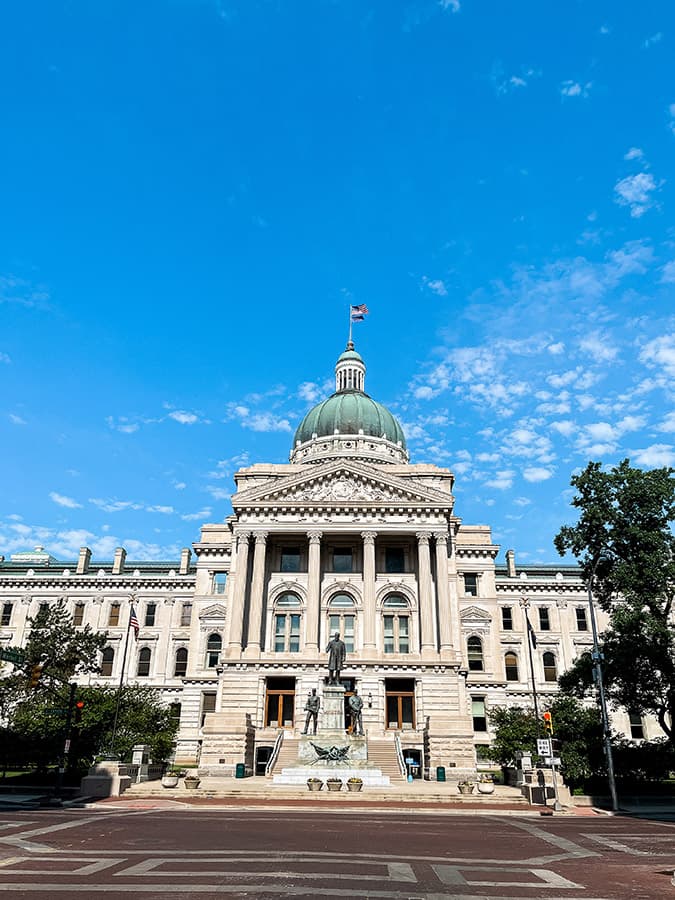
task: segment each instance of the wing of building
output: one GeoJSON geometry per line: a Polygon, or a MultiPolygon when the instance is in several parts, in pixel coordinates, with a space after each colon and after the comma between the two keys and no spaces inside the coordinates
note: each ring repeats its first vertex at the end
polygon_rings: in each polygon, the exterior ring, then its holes
{"type": "MultiPolygon", "coordinates": [[[[335,393],[309,411],[297,429],[288,464],[257,464],[236,472],[232,516],[222,523],[203,525],[200,540],[173,562],[132,562],[121,547],[112,562],[95,562],[85,547],[75,562],[59,562],[41,548],[0,561],[0,646],[22,646],[27,620],[42,605],[66,596],[76,623],[109,632],[100,675],[89,681],[115,685],[121,677],[122,651],[132,595],[141,631],[127,663],[127,680],[157,687],[181,719],[176,760],[199,763],[204,772],[231,773],[239,762],[261,773],[283,732],[287,754],[305,723],[305,697],[315,688],[320,695],[327,676],[325,645],[337,631],[346,645],[346,664],[341,676],[346,698],[356,689],[364,701],[363,722],[372,756],[395,765],[402,755],[433,776],[437,766],[475,771],[477,745],[490,743],[488,709],[495,705],[531,706],[532,687],[523,601],[527,602],[538,645],[533,652],[534,676],[543,707],[557,689],[556,678],[591,643],[585,590],[575,566],[517,566],[513,551],[506,552],[506,565],[496,566],[498,551],[487,525],[466,525],[455,511],[454,476],[447,468],[410,462],[403,430],[392,413],[365,393],[365,364],[350,342],[335,366],[335,393]]],[[[624,715],[614,723],[630,737],[650,736],[641,717],[624,715]]]]}

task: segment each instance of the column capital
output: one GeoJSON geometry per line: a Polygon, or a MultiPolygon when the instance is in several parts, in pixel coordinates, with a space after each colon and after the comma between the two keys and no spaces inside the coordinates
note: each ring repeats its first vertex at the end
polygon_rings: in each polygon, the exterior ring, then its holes
{"type": "Polygon", "coordinates": [[[432,533],[437,544],[447,544],[449,539],[448,531],[436,531],[432,533]]]}
{"type": "Polygon", "coordinates": [[[251,536],[251,531],[241,531],[236,534],[237,545],[242,544],[248,542],[251,536]]]}
{"type": "Polygon", "coordinates": [[[364,544],[373,544],[376,538],[378,533],[375,531],[362,531],[361,536],[364,544]]]}
{"type": "Polygon", "coordinates": [[[265,544],[269,535],[269,531],[255,531],[251,533],[254,538],[256,544],[265,544]]]}
{"type": "Polygon", "coordinates": [[[307,536],[310,544],[319,544],[321,540],[323,533],[321,530],[316,529],[312,529],[307,532],[307,536]]]}
{"type": "Polygon", "coordinates": [[[419,545],[428,545],[430,541],[431,536],[431,532],[425,532],[421,531],[416,533],[416,537],[419,545]]]}

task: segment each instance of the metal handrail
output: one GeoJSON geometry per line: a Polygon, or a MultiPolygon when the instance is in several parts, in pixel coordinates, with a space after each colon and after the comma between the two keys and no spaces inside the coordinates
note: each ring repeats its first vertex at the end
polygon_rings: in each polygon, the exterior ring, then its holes
{"type": "Polygon", "coordinates": [[[284,728],[279,729],[272,753],[267,763],[265,771],[265,777],[270,776],[275,765],[283,742],[284,734],[284,728]]]}
{"type": "Polygon", "coordinates": [[[407,769],[403,755],[400,738],[399,734],[395,734],[394,739],[396,754],[399,765],[400,772],[403,777],[407,777],[407,769]]]}

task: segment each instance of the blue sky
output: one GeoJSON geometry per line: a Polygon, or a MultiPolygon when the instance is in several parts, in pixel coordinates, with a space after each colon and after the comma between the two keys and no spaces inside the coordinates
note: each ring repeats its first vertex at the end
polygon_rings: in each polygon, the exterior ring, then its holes
{"type": "Polygon", "coordinates": [[[626,456],[645,467],[675,463],[675,227],[675,7],[659,2],[439,0],[133,0],[23,0],[6,8],[0,39],[0,97],[3,113],[0,167],[0,554],[43,545],[59,558],[73,558],[84,543],[102,560],[123,544],[132,558],[169,558],[198,537],[200,522],[224,519],[237,466],[258,461],[286,462],[295,427],[307,409],[331,390],[333,365],[345,342],[348,303],[366,303],[372,312],[354,335],[368,366],[367,391],[394,411],[405,424],[413,461],[449,466],[456,474],[456,511],[466,522],[492,524],[494,539],[524,562],[555,562],[552,536],[571,517],[569,476],[593,458],[611,465],[626,456]]]}

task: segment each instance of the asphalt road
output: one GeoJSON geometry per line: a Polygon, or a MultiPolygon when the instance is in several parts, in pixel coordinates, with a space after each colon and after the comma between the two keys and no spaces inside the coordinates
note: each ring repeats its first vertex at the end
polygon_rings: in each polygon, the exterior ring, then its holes
{"type": "Polygon", "coordinates": [[[675,864],[675,824],[618,817],[558,817],[547,819],[492,815],[475,816],[400,812],[382,813],[235,810],[117,810],[100,808],[95,810],[0,812],[0,896],[41,900],[101,895],[108,900],[129,900],[130,895],[145,898],[229,898],[340,897],[397,900],[438,900],[442,898],[512,898],[657,900],[675,896],[671,881],[675,864]]]}

